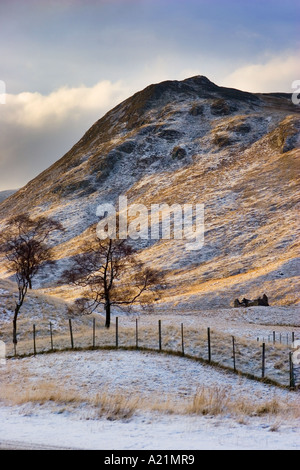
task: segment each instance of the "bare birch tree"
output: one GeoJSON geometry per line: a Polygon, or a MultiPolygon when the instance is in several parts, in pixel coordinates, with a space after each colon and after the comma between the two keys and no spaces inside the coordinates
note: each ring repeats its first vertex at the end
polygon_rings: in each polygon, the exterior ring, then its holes
{"type": "Polygon", "coordinates": [[[103,240],[97,239],[88,246],[85,246],[85,252],[77,255],[73,259],[73,266],[68,270],[63,273],[62,281],[84,288],[82,296],[75,303],[77,308],[83,313],[93,313],[102,303],[106,314],[106,319],[105,326],[109,329],[111,320],[111,306],[127,306],[146,300],[143,296],[148,290],[154,287],[159,277],[157,272],[151,269],[145,269],[142,263],[137,261],[132,249],[126,240],[113,240],[109,239],[103,240]]]}
{"type": "Polygon", "coordinates": [[[42,266],[48,263],[53,263],[51,249],[49,245],[49,240],[52,233],[57,230],[61,231],[64,229],[60,223],[52,219],[41,216],[35,219],[31,218],[28,214],[22,214],[9,219],[4,229],[0,234],[0,250],[4,255],[7,268],[16,278],[18,289],[18,299],[15,306],[13,321],[13,341],[16,354],[17,336],[17,318],[26,296],[28,289],[32,289],[33,280],[42,266]]]}

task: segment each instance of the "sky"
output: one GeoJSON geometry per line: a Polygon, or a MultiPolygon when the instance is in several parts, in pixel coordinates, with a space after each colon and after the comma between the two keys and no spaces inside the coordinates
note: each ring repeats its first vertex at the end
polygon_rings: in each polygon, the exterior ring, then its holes
{"type": "Polygon", "coordinates": [[[68,0],[0,0],[0,190],[19,188],[64,155],[82,136],[91,125],[117,104],[150,84],[166,80],[180,80],[196,75],[205,75],[216,84],[254,92],[293,92],[292,83],[300,78],[300,4],[298,0],[68,0]]]}

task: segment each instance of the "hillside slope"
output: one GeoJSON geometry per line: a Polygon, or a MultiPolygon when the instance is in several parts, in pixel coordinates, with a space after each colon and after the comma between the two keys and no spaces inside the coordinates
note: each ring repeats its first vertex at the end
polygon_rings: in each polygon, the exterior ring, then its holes
{"type": "MultiPolygon", "coordinates": [[[[97,222],[96,207],[105,202],[116,203],[119,195],[126,195],[129,203],[144,203],[149,209],[153,203],[182,204],[205,203],[205,246],[199,251],[185,250],[186,240],[146,240],[138,244],[141,258],[151,265],[166,271],[169,285],[166,295],[168,301],[194,303],[199,308],[231,306],[235,297],[255,297],[266,292],[271,304],[288,305],[297,303],[297,279],[299,272],[297,261],[299,242],[297,177],[299,173],[300,111],[286,94],[254,94],[217,86],[201,75],[182,81],[169,81],[150,86],[121,103],[93,125],[68,153],[11,197],[0,204],[0,219],[3,223],[9,215],[29,211],[35,214],[43,213],[61,221],[67,229],[63,239],[56,240],[56,257],[60,260],[56,277],[66,265],[66,259],[84,248],[84,239],[91,236],[91,227],[97,222]]],[[[55,278],[45,273],[39,279],[39,287],[47,288],[49,292],[69,298],[74,294],[67,288],[55,288],[55,278]]],[[[3,266],[0,275],[6,276],[3,266]]]]}
{"type": "Polygon", "coordinates": [[[9,197],[17,191],[18,190],[3,190],[5,191],[0,191],[0,203],[9,197]]]}

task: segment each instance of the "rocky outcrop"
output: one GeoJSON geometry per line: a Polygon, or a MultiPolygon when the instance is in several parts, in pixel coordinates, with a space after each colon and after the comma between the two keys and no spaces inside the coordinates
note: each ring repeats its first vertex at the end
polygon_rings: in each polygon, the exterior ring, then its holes
{"type": "Polygon", "coordinates": [[[267,295],[265,294],[261,297],[263,298],[260,297],[254,300],[250,300],[245,298],[244,297],[240,303],[239,299],[235,299],[234,303],[234,307],[242,307],[261,306],[269,306],[268,299],[267,295]]]}

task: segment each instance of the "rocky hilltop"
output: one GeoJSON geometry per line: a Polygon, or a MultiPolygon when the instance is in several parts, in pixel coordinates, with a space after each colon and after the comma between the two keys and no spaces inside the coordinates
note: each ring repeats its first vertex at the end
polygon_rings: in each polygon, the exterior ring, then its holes
{"type": "MultiPolygon", "coordinates": [[[[205,245],[200,251],[186,251],[184,240],[150,240],[139,243],[140,257],[146,262],[166,272],[169,283],[166,299],[175,303],[195,300],[200,307],[231,307],[235,298],[244,297],[255,298],[266,292],[271,305],[289,305],[297,303],[297,277],[299,273],[297,258],[299,239],[297,178],[299,173],[300,108],[292,103],[290,95],[282,93],[254,94],[218,86],[201,75],[181,81],[168,81],[149,86],[118,105],[93,125],[66,155],[12,196],[0,203],[0,220],[4,221],[8,216],[26,211],[36,214],[42,213],[60,220],[67,229],[63,239],[53,241],[59,262],[56,276],[74,253],[84,249],[84,240],[91,235],[91,229],[97,221],[96,207],[105,202],[115,203],[120,195],[126,195],[129,203],[142,203],[149,207],[152,203],[183,204],[203,203],[205,207],[205,245]]],[[[46,274],[40,280],[40,286],[52,293],[68,298],[72,296],[69,289],[55,287],[55,278],[46,274]]]]}

